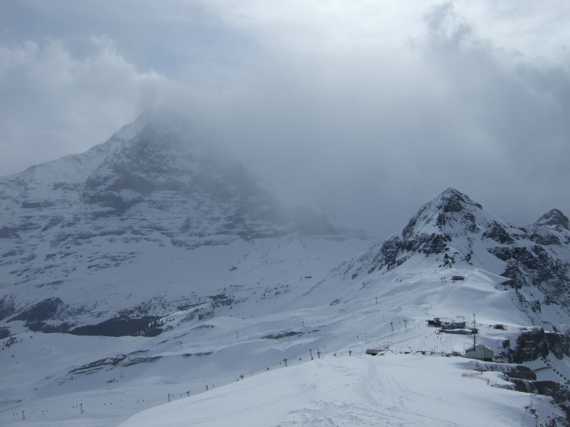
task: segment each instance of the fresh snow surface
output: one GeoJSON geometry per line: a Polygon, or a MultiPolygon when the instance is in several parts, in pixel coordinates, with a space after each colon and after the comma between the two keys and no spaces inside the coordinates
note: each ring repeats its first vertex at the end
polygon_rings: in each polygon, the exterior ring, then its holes
{"type": "MultiPolygon", "coordinates": [[[[204,422],[214,415],[219,425],[287,425],[286,420],[302,425],[307,410],[314,409],[317,418],[326,416],[326,408],[330,409],[329,419],[340,425],[372,425],[375,414],[384,414],[384,425],[424,425],[431,417],[451,423],[430,425],[479,425],[456,415],[466,412],[492,418],[500,413],[499,421],[485,425],[518,425],[528,417],[523,407],[531,405],[531,396],[491,387],[496,383],[503,384],[494,374],[477,374],[459,365],[461,359],[403,353],[464,351],[472,342],[470,336],[439,334],[424,324],[432,316],[469,318],[474,311],[479,315],[480,341],[495,349],[529,324],[523,313],[517,310],[509,292],[498,288],[495,276],[479,271],[447,270],[443,272],[418,258],[400,272],[371,275],[367,281],[346,281],[334,273],[317,283],[312,279],[302,280],[282,295],[279,287],[272,292],[253,293],[231,309],[221,309],[216,317],[183,321],[184,312],[170,316],[174,329],[152,338],[136,337],[80,337],[61,334],[21,333],[18,344],[0,353],[0,366],[12,366],[2,374],[9,386],[2,389],[1,426],[89,427],[114,427],[136,412],[190,395],[195,398],[155,410],[169,412],[174,422],[188,403],[213,401],[218,410],[212,414],[203,409],[204,422]],[[220,412],[221,408],[241,406],[241,400],[258,388],[257,394],[244,403],[244,416],[264,420],[254,412],[255,404],[273,396],[281,405],[260,404],[260,409],[299,418],[268,419],[275,424],[256,424],[252,421],[234,422],[235,416],[220,412]],[[145,362],[130,365],[125,363],[79,374],[70,373],[71,369],[118,353],[131,354],[131,361],[141,357],[145,362]],[[367,347],[388,347],[396,354],[375,358],[361,358],[367,347]],[[314,404],[297,390],[315,388],[315,400],[326,406],[314,404]],[[396,396],[370,413],[375,398],[380,401],[400,392],[402,405],[396,396]],[[340,417],[345,399],[347,414],[354,410],[356,421],[352,424],[340,417]],[[461,285],[450,281],[451,274],[465,274],[466,280],[461,285]],[[490,325],[496,322],[504,323],[506,330],[495,330],[490,325]],[[318,350],[324,359],[310,361],[311,350],[316,360],[318,350]],[[468,408],[458,412],[446,411],[456,407],[468,408]],[[371,392],[373,397],[362,397],[368,388],[371,392]],[[290,367],[281,369],[286,357],[290,367]],[[247,379],[234,384],[241,374],[247,379]],[[289,397],[278,397],[281,390],[289,397]],[[279,337],[288,331],[296,334],[279,337]]],[[[257,267],[276,278],[281,274],[265,261],[280,259],[278,250],[257,267]]],[[[313,422],[308,414],[306,425],[326,425],[313,422]]],[[[158,421],[149,421],[151,425],[161,426],[158,421]]],[[[276,265],[293,270],[291,265],[276,265]]]]}
{"type": "Polygon", "coordinates": [[[184,399],[139,413],[119,427],[184,427],[191,426],[214,427],[241,426],[255,427],[288,426],[472,426],[535,426],[535,418],[524,408],[531,406],[541,413],[550,411],[546,398],[490,386],[504,383],[494,374],[471,371],[462,366],[466,363],[461,358],[429,357],[414,355],[387,355],[374,357],[329,356],[296,366],[279,369],[222,387],[205,394],[184,399]]]}

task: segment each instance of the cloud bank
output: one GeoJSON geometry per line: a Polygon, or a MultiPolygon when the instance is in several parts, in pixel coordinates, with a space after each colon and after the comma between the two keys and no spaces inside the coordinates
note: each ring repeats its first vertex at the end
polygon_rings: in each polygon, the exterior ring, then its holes
{"type": "MultiPolygon", "coordinates": [[[[99,2],[22,2],[40,25],[31,30],[23,23],[4,25],[4,43],[0,43],[0,126],[3,132],[0,173],[14,172],[28,164],[79,151],[102,140],[146,108],[164,105],[186,111],[201,126],[208,129],[213,141],[226,146],[247,165],[287,204],[313,204],[343,224],[365,228],[382,236],[399,228],[422,202],[449,185],[459,187],[508,220],[525,224],[551,206],[570,211],[570,167],[570,80],[566,28],[559,16],[570,17],[570,8],[560,1],[547,11],[537,10],[534,2],[456,2],[336,1],[325,2],[292,0],[282,2],[213,0],[209,2],[134,2],[125,0],[99,7],[99,2]],[[61,20],[73,23],[62,29],[61,20]]],[[[7,14],[17,23],[21,9],[7,14]]]]}

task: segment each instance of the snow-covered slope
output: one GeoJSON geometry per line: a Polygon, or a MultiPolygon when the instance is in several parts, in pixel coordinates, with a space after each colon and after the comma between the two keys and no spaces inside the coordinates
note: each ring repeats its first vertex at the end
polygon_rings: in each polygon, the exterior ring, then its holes
{"type": "Polygon", "coordinates": [[[208,427],[242,426],[255,427],[282,426],[473,426],[536,426],[536,417],[524,408],[532,406],[542,420],[554,415],[546,397],[538,397],[488,385],[509,386],[497,373],[483,373],[466,368],[459,358],[424,357],[415,355],[390,355],[381,358],[349,357],[327,357],[323,359],[258,375],[193,398],[185,399],[137,414],[120,427],[181,427],[198,425],[208,427]]]}
{"type": "Polygon", "coordinates": [[[439,333],[425,322],[436,317],[467,321],[467,334],[476,313],[478,340],[504,359],[533,367],[540,379],[560,381],[570,374],[566,356],[570,354],[570,339],[531,329],[538,326],[562,331],[568,321],[570,238],[566,216],[554,209],[528,227],[516,227],[494,217],[466,195],[450,188],[420,209],[400,235],[367,249],[369,242],[336,232],[315,215],[293,220],[243,169],[208,144],[207,136],[194,134],[191,125],[170,116],[145,115],[87,153],[39,166],[0,181],[0,376],[0,425],[75,426],[116,426],[132,414],[174,399],[190,398],[140,415],[126,425],[170,425],[190,413],[211,425],[233,425],[235,407],[243,407],[243,422],[262,425],[265,418],[250,416],[258,400],[265,399],[259,410],[272,412],[274,425],[347,425],[343,408],[356,425],[392,424],[431,425],[482,425],[459,420],[455,407],[501,421],[492,425],[525,425],[530,419],[529,404],[539,408],[541,420],[560,414],[550,401],[490,386],[515,386],[497,373],[475,374],[473,366],[443,355],[462,354],[473,342],[472,335],[439,333]],[[392,355],[382,361],[361,359],[366,348],[388,348],[392,355]],[[211,405],[227,408],[226,416],[212,420],[211,405]],[[439,406],[433,396],[455,395],[457,400],[439,406]],[[381,404],[383,394],[400,396],[381,404]],[[233,401],[246,392],[258,397],[233,401]]]}
{"type": "MultiPolygon", "coordinates": [[[[537,326],[562,329],[568,318],[567,307],[563,299],[553,300],[553,288],[565,298],[564,287],[567,283],[568,253],[568,231],[563,215],[553,210],[529,227],[514,227],[488,214],[480,204],[454,189],[448,189],[419,210],[399,236],[371,248],[362,255],[342,264],[309,289],[294,306],[307,308],[282,312],[282,321],[300,312],[316,332],[302,340],[289,337],[281,356],[298,362],[294,349],[305,349],[300,354],[302,366],[291,372],[285,366],[279,373],[247,372],[255,378],[204,395],[157,408],[132,418],[124,426],[149,424],[174,427],[184,420],[199,420],[206,425],[229,425],[236,420],[254,425],[419,425],[547,425],[554,417],[561,426],[566,417],[548,398],[496,389],[500,387],[516,388],[511,380],[498,372],[514,367],[510,363],[470,365],[440,354],[462,354],[472,345],[471,320],[476,314],[477,342],[491,348],[500,360],[526,364],[530,378],[564,384],[570,374],[568,338],[562,335],[543,333],[537,326]],[[437,317],[467,324],[465,333],[442,333],[425,323],[437,317]],[[389,357],[365,361],[359,358],[367,348],[387,349],[389,357]],[[313,363],[316,348],[326,356],[326,361],[313,363]],[[384,375],[376,377],[370,373],[383,368],[384,375]],[[354,355],[338,361],[334,355],[354,355]],[[224,416],[211,408],[225,408],[224,416]],[[444,399],[450,406],[442,407],[444,399]]],[[[555,399],[560,403],[569,397],[563,386],[556,385],[555,399]]],[[[530,390],[541,388],[528,379],[516,387],[530,390]]]]}

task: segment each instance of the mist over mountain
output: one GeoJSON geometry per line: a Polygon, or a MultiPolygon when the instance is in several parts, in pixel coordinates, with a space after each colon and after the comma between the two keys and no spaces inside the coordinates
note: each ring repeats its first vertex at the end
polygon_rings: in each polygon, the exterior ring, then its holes
{"type": "MultiPolygon", "coordinates": [[[[84,315],[88,307],[97,307],[97,317],[113,306],[121,306],[119,294],[132,301],[121,309],[132,309],[132,305],[148,303],[147,298],[166,298],[164,284],[156,283],[132,296],[132,284],[123,289],[116,284],[113,298],[106,298],[89,279],[83,286],[84,279],[132,264],[150,249],[171,248],[191,249],[293,235],[333,235],[337,233],[325,218],[307,209],[292,211],[281,206],[266,190],[262,189],[244,167],[225,153],[193,134],[192,127],[179,116],[161,112],[146,113],[113,135],[110,140],[83,153],[34,167],[0,181],[0,193],[4,202],[1,216],[2,278],[3,292],[9,294],[2,301],[4,317],[27,302],[52,301],[46,319],[33,317],[33,327],[42,329],[50,316],[65,310],[68,316],[59,316],[62,324],[54,330],[65,331],[72,327],[71,317],[84,315]],[[71,297],[80,301],[74,305],[63,303],[71,297]],[[14,300],[10,290],[14,288],[21,297],[14,300]]],[[[130,281],[141,281],[131,276],[130,281]]]]}
{"type": "Polygon", "coordinates": [[[67,0],[57,0],[59,7],[47,7],[37,0],[6,6],[1,18],[7,33],[1,47],[4,66],[1,71],[5,110],[2,116],[3,142],[0,175],[15,173],[30,165],[81,152],[109,138],[121,126],[136,119],[143,111],[165,108],[182,111],[193,128],[233,154],[281,203],[291,206],[314,206],[336,222],[385,237],[405,224],[401,221],[415,210],[418,200],[426,200],[451,184],[482,200],[496,214],[519,224],[531,222],[548,206],[570,211],[568,192],[568,102],[569,84],[565,46],[568,36],[563,17],[570,12],[563,0],[547,11],[528,1],[498,5],[487,0],[475,5],[465,0],[394,2],[384,5],[365,0],[353,2],[335,1],[335,6],[309,1],[288,0],[279,5],[250,0],[238,4],[224,0],[183,2],[172,0],[158,9],[146,0],[137,4],[129,0],[117,5],[73,5],[67,0]],[[148,28],[154,28],[162,37],[151,37],[148,28]],[[121,16],[130,16],[128,26],[122,22],[121,16]]]}
{"type": "Polygon", "coordinates": [[[23,0],[0,5],[0,426],[13,427],[269,427],[371,426],[570,427],[570,145],[569,2],[552,0],[547,7],[534,1],[396,0],[239,0],[82,0],[23,0]]]}

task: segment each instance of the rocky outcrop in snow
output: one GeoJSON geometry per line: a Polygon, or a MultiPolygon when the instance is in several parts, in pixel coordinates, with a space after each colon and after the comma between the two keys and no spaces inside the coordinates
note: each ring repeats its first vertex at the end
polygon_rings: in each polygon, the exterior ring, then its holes
{"type": "Polygon", "coordinates": [[[344,275],[354,279],[378,272],[382,273],[403,266],[412,259],[427,259],[440,268],[481,268],[505,276],[505,283],[518,290],[517,297],[524,309],[537,320],[543,305],[557,305],[566,312],[570,306],[570,234],[567,217],[558,210],[554,209],[541,216],[538,221],[527,227],[515,227],[487,213],[481,205],[459,191],[450,188],[422,207],[403,230],[401,234],[373,247],[363,255],[347,264],[344,269],[344,275]],[[528,293],[520,289],[534,289],[528,293]]]}

